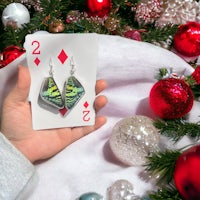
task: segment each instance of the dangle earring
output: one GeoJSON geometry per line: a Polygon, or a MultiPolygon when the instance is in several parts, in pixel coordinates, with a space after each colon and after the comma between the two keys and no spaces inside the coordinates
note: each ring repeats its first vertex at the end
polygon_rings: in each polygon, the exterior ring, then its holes
{"type": "Polygon", "coordinates": [[[54,108],[60,109],[64,108],[64,102],[62,98],[61,92],[60,92],[56,83],[53,77],[53,68],[52,61],[50,58],[50,62],[49,64],[50,68],[49,73],[50,76],[45,78],[41,86],[41,88],[39,96],[42,101],[48,105],[49,105],[54,108]]]}
{"type": "Polygon", "coordinates": [[[66,82],[65,81],[64,89],[64,93],[65,107],[69,110],[71,110],[79,101],[85,93],[85,89],[84,88],[81,84],[75,77],[74,75],[75,71],[75,65],[72,57],[70,61],[71,69],[70,76],[66,82]]]}

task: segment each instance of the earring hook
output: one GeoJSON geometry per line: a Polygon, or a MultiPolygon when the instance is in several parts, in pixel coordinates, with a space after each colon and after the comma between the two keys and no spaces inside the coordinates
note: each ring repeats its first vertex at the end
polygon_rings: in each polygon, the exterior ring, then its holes
{"type": "Polygon", "coordinates": [[[54,71],[53,70],[53,65],[52,58],[50,58],[49,64],[50,68],[49,73],[50,76],[53,76],[54,71]]]}
{"type": "Polygon", "coordinates": [[[74,75],[75,71],[75,66],[73,56],[72,56],[70,60],[71,70],[71,75],[74,75]]]}

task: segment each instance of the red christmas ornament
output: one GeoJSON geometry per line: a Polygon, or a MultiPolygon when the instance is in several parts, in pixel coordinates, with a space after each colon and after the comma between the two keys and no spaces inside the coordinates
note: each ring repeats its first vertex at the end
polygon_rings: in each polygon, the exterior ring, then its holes
{"type": "Polygon", "coordinates": [[[199,200],[200,198],[200,175],[199,171],[200,167],[200,144],[196,146],[192,147],[184,152],[180,155],[176,162],[174,173],[174,180],[176,188],[184,199],[185,200],[199,200]]]}
{"type": "Polygon", "coordinates": [[[2,68],[9,64],[10,63],[21,55],[25,52],[25,50],[20,48],[21,47],[15,46],[10,46],[6,48],[5,48],[3,52],[1,54],[0,64],[0,68],[2,68]]]}
{"type": "Polygon", "coordinates": [[[139,31],[137,30],[129,30],[124,33],[124,37],[139,41],[142,41],[141,35],[139,31]]]}
{"type": "Polygon", "coordinates": [[[200,24],[196,22],[187,22],[189,23],[180,26],[177,32],[174,37],[174,48],[180,53],[185,56],[192,57],[199,56],[200,54],[200,24]]]}
{"type": "Polygon", "coordinates": [[[190,111],[193,105],[194,99],[194,97],[191,88],[181,79],[172,78],[168,78],[159,81],[151,88],[149,99],[151,108],[158,116],[164,119],[174,119],[183,117],[186,114],[190,111]]]}
{"type": "Polygon", "coordinates": [[[198,66],[192,74],[192,76],[195,80],[197,84],[200,84],[200,66],[198,66]]]}
{"type": "Polygon", "coordinates": [[[94,16],[103,17],[108,15],[110,11],[112,6],[111,4],[111,0],[87,0],[88,14],[92,16],[94,16]]]}

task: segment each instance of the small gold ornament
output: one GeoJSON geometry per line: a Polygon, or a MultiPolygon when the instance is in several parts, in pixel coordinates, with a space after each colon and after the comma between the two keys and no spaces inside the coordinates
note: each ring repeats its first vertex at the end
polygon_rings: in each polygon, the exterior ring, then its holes
{"type": "Polygon", "coordinates": [[[107,30],[111,32],[116,31],[119,26],[119,22],[121,22],[117,19],[112,17],[108,17],[105,21],[105,24],[104,25],[107,30]]]}
{"type": "Polygon", "coordinates": [[[54,33],[59,33],[64,31],[65,27],[64,22],[63,24],[62,20],[58,19],[54,19],[49,25],[49,32],[54,33]]]}

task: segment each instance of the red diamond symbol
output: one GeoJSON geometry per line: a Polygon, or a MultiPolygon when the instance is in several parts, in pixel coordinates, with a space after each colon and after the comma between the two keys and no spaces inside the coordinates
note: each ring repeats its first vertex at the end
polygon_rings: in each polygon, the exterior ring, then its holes
{"type": "Polygon", "coordinates": [[[86,109],[89,105],[87,101],[83,104],[86,109]]]}
{"type": "Polygon", "coordinates": [[[40,59],[37,57],[34,61],[34,63],[38,66],[40,62],[40,59]]]}
{"type": "Polygon", "coordinates": [[[63,51],[63,48],[58,56],[59,61],[60,60],[63,65],[64,63],[67,59],[68,57],[64,50],[63,51]]]}
{"type": "Polygon", "coordinates": [[[64,117],[65,115],[66,114],[68,110],[64,107],[65,108],[60,109],[59,111],[64,117]]]}

